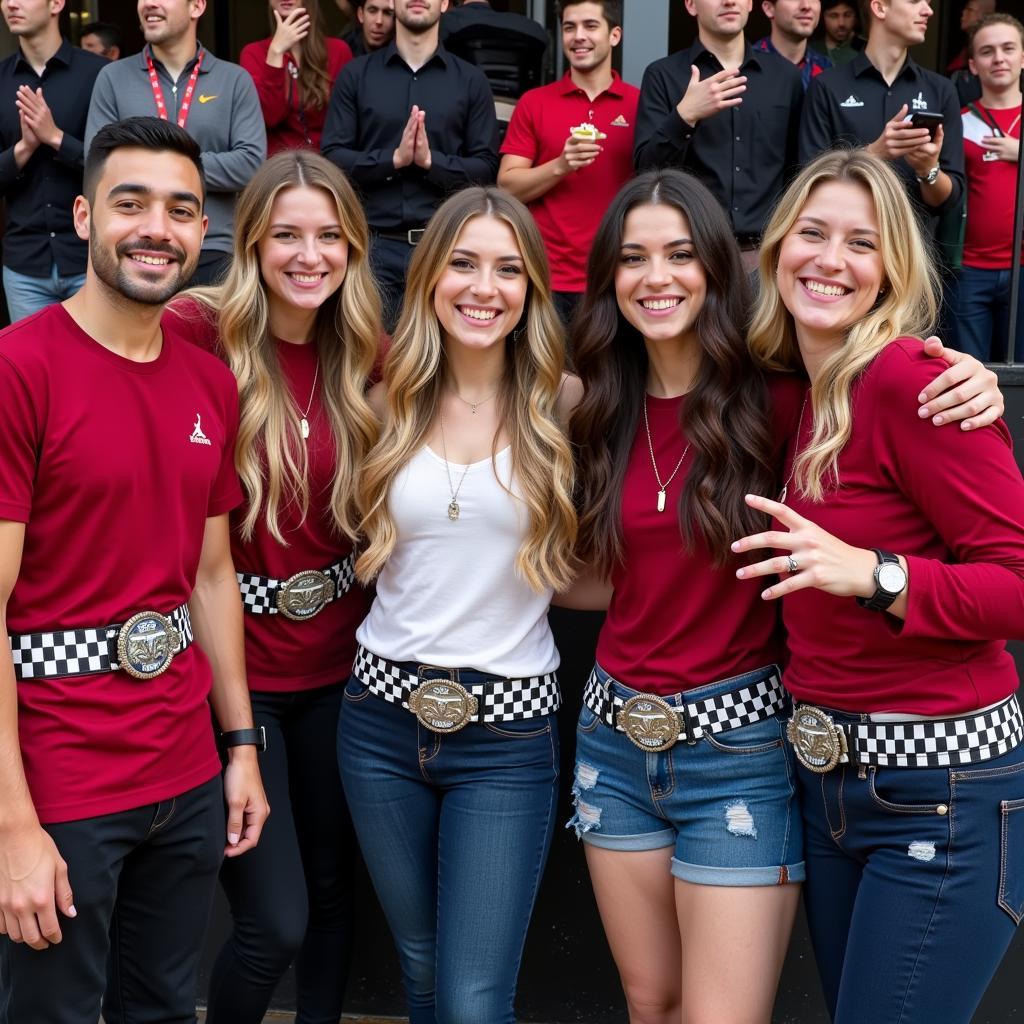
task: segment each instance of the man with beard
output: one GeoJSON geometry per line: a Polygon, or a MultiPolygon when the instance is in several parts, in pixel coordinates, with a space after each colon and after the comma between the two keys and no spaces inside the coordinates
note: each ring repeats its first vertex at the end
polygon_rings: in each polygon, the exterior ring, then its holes
{"type": "Polygon", "coordinates": [[[756,51],[776,53],[786,58],[800,70],[802,83],[805,91],[811,79],[833,65],[829,59],[810,48],[808,41],[816,30],[821,14],[821,0],[762,0],[762,10],[771,21],[771,34],[754,42],[753,47],[756,51]]]}
{"type": "Polygon", "coordinates": [[[267,153],[266,126],[252,77],[238,65],[219,59],[198,42],[197,27],[208,0],[138,0],[137,9],[146,44],[142,51],[106,67],[98,77],[90,105],[86,135],[86,147],[101,126],[124,118],[154,115],[174,121],[200,144],[206,181],[209,225],[193,284],[210,284],[222,277],[233,252],[233,218],[235,199],[265,158],[267,153]]]}
{"type": "Polygon", "coordinates": [[[194,271],[206,225],[199,148],[182,129],[154,118],[135,118],[100,130],[85,161],[84,194],[74,201],[74,225],[90,250],[85,285],[73,298],[36,313],[0,334],[0,664],[0,934],[0,1023],[96,1024],[101,1011],[108,1024],[139,1020],[194,1020],[196,975],[205,925],[222,855],[239,856],[256,843],[268,810],[260,781],[242,651],[242,609],[229,548],[228,511],[242,500],[232,458],[239,413],[235,380],[219,360],[161,329],[162,306],[194,271]],[[210,704],[221,728],[227,763],[223,776],[210,721],[210,704]]]}
{"type": "Polygon", "coordinates": [[[497,125],[492,93],[483,71],[447,52],[439,43],[439,20],[448,0],[395,0],[396,34],[392,43],[343,67],[332,92],[321,144],[323,154],[343,169],[361,192],[372,235],[371,261],[382,295],[386,328],[392,330],[397,319],[409,260],[427,221],[447,194],[468,186],[493,182],[497,171],[497,125]]]}

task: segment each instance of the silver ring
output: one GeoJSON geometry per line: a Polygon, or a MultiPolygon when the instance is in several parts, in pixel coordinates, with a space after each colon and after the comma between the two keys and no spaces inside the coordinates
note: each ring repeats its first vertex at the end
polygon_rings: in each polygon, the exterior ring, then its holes
{"type": "Polygon", "coordinates": [[[799,571],[799,566],[797,561],[794,556],[791,554],[787,556],[788,570],[791,573],[795,573],[799,571]]]}

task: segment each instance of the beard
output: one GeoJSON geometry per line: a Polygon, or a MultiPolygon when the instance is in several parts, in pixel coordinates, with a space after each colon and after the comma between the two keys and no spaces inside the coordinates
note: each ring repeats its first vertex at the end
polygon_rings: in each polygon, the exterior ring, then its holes
{"type": "Polygon", "coordinates": [[[439,22],[441,15],[440,9],[436,12],[426,12],[422,14],[410,15],[404,12],[400,13],[396,8],[396,20],[404,26],[408,31],[418,34],[422,34],[430,30],[439,22]]]}
{"type": "Polygon", "coordinates": [[[112,252],[102,244],[93,230],[90,235],[90,261],[97,278],[110,289],[127,299],[140,304],[154,306],[163,305],[186,285],[195,272],[199,257],[198,253],[189,258],[183,250],[165,243],[147,242],[144,246],[135,240],[120,243],[112,252]],[[131,268],[126,266],[123,258],[134,249],[145,248],[148,252],[165,254],[176,264],[178,272],[169,279],[149,280],[144,264],[134,263],[131,268]]]}

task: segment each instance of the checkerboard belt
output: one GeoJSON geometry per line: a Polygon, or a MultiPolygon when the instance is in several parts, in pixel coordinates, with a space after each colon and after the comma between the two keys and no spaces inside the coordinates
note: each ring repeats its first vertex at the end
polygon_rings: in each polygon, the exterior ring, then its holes
{"type": "MultiPolygon", "coordinates": [[[[680,731],[678,741],[694,742],[705,735],[718,733],[752,724],[777,714],[785,707],[787,699],[777,666],[772,665],[763,669],[759,677],[735,689],[701,700],[683,703],[676,708],[680,719],[680,731]]],[[[608,683],[601,682],[595,668],[591,673],[584,689],[583,703],[607,725],[620,730],[616,717],[626,701],[611,692],[608,683]]],[[[674,698],[663,698],[671,704],[674,698]]]]}
{"type": "Polygon", "coordinates": [[[1013,749],[1024,739],[1024,719],[1017,697],[1013,695],[1001,704],[982,712],[960,717],[924,721],[836,723],[846,733],[849,755],[841,757],[840,761],[884,767],[947,767],[987,760],[1001,756],[1013,749]]]}
{"type": "MultiPolygon", "coordinates": [[[[245,612],[256,614],[280,614],[277,602],[277,594],[284,580],[238,571],[237,576],[245,612]]],[[[336,584],[334,594],[329,595],[327,603],[340,597],[349,591],[355,581],[354,554],[350,554],[346,559],[319,570],[336,584]]]]}
{"type": "MultiPolygon", "coordinates": [[[[9,635],[16,679],[21,680],[104,673],[119,670],[117,643],[122,623],[104,627],[9,635]]],[[[179,654],[189,646],[194,639],[187,605],[181,605],[167,616],[181,637],[179,654]]]]}
{"type": "MultiPolygon", "coordinates": [[[[552,673],[516,679],[498,678],[482,683],[460,684],[479,701],[479,710],[473,721],[487,723],[533,718],[555,712],[562,702],[556,674],[552,673]]],[[[352,673],[375,694],[389,702],[407,708],[409,696],[421,683],[421,679],[398,665],[359,646],[352,673]]]]}

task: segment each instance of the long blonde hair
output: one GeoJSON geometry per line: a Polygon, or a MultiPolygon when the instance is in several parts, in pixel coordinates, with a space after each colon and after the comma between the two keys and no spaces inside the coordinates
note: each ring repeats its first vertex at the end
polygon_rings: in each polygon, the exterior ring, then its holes
{"type": "Polygon", "coordinates": [[[782,196],[766,228],[760,255],[760,288],[747,340],[754,355],[770,369],[792,370],[803,368],[792,317],[783,303],[776,278],[781,247],[815,188],[828,182],[843,182],[863,186],[871,196],[879,227],[879,247],[883,268],[883,286],[872,309],[849,329],[843,346],[826,359],[810,392],[814,423],[811,441],[796,457],[793,477],[802,493],[817,502],[825,497],[824,479],[838,486],[838,459],[852,432],[851,390],[858,377],[889,342],[902,335],[922,335],[933,326],[937,312],[938,278],[903,183],[885,162],[860,149],[828,151],[806,166],[782,196]]]}
{"type": "Polygon", "coordinates": [[[354,541],[357,535],[355,496],[359,468],[377,435],[376,419],[364,394],[380,345],[380,302],[368,261],[368,228],[360,203],[342,172],[319,154],[299,150],[278,153],[263,164],[240,195],[236,208],[234,261],[222,285],[192,290],[184,294],[199,301],[215,318],[223,354],[238,382],[241,410],[235,462],[249,501],[241,526],[242,538],[250,540],[261,514],[273,539],[286,544],[278,523],[284,507],[297,507],[304,519],[309,509],[308,457],[301,433],[300,414],[284,377],[270,330],[267,291],[261,275],[257,245],[268,230],[275,198],[285,190],[302,186],[322,189],[334,203],[349,250],[345,281],[319,308],[313,330],[319,358],[321,398],[331,427],[336,453],[336,470],[330,504],[333,524],[339,534],[354,541]]]}
{"type": "Polygon", "coordinates": [[[529,530],[516,559],[516,569],[534,590],[565,587],[571,581],[576,524],[572,500],[574,478],[572,452],[556,413],[565,359],[564,333],[553,308],[543,243],[532,217],[521,203],[497,188],[472,187],[452,195],[434,214],[414,255],[409,270],[403,309],[384,368],[387,412],[380,439],[366,460],[358,494],[366,545],[355,567],[360,578],[367,581],[378,575],[395,546],[398,535],[388,507],[388,492],[397,474],[422,447],[436,417],[447,378],[444,337],[434,309],[434,291],[466,222],[477,216],[494,217],[506,222],[516,237],[529,281],[520,329],[506,339],[506,369],[498,399],[501,419],[510,437],[512,464],[520,496],[529,514],[529,530]]]}

